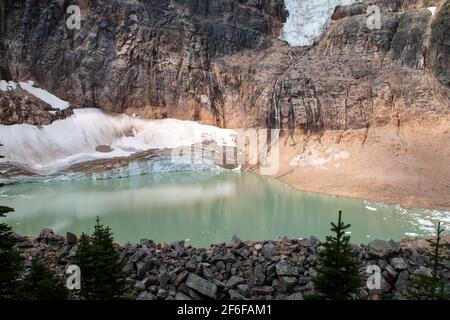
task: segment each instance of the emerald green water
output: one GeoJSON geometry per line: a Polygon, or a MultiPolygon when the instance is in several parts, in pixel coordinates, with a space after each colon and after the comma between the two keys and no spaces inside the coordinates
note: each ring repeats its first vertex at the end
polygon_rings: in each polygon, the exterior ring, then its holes
{"type": "Polygon", "coordinates": [[[78,234],[92,231],[96,216],[112,228],[117,242],[136,242],[143,238],[167,242],[189,239],[189,243],[195,246],[207,246],[216,241],[229,241],[234,233],[244,240],[261,240],[274,239],[281,234],[291,237],[308,237],[312,235],[322,239],[329,233],[330,221],[336,220],[338,210],[344,210],[344,220],[352,225],[351,229],[352,243],[366,243],[375,238],[400,240],[408,235],[429,235],[437,219],[449,221],[450,213],[417,209],[408,211],[399,207],[358,200],[297,191],[279,182],[249,173],[233,172],[185,172],[179,173],[156,174],[122,179],[92,181],[30,183],[11,185],[0,189],[0,204],[15,208],[16,212],[10,214],[6,220],[18,234],[37,235],[43,228],[50,227],[63,236],[68,231],[78,234]]]}

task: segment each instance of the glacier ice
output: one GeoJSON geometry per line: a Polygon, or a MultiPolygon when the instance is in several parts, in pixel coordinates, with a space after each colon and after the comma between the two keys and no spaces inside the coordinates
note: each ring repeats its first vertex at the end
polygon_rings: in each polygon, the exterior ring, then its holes
{"type": "Polygon", "coordinates": [[[286,9],[289,13],[287,21],[283,27],[282,39],[286,41],[293,46],[305,46],[312,45],[315,39],[322,34],[330,21],[331,17],[336,6],[341,5],[348,5],[354,3],[360,2],[363,0],[285,0],[286,9]]]}
{"type": "MultiPolygon", "coordinates": [[[[148,120],[133,117],[123,114],[108,114],[98,109],[88,108],[90,109],[74,109],[74,115],[65,119],[56,121],[51,124],[40,127],[24,124],[8,126],[0,124],[0,139],[3,146],[0,153],[6,157],[1,162],[18,164],[31,169],[35,172],[45,174],[62,170],[73,164],[95,159],[125,157],[137,152],[155,149],[174,148],[196,144],[206,141],[212,141],[222,146],[227,145],[235,145],[236,132],[232,130],[219,128],[190,121],[183,121],[174,119],[148,120]],[[113,150],[109,152],[100,152],[96,149],[102,145],[110,146],[113,150]]],[[[107,173],[112,175],[127,176],[133,171],[146,171],[152,169],[132,166],[121,170],[107,173]]],[[[151,167],[158,165],[166,167],[174,164],[160,162],[156,163],[152,162],[151,167]]]]}

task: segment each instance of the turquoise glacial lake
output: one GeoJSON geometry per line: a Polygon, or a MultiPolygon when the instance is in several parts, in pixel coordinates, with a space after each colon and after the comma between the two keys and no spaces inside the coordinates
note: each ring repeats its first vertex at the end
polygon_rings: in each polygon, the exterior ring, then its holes
{"type": "Polygon", "coordinates": [[[295,190],[278,181],[250,173],[226,172],[184,172],[157,174],[126,178],[92,181],[50,182],[28,183],[9,185],[0,189],[0,203],[16,209],[4,220],[12,226],[15,232],[26,235],[36,235],[47,226],[63,236],[68,231],[78,234],[91,233],[97,216],[101,218],[102,223],[111,227],[117,243],[136,242],[144,238],[162,242],[170,242],[178,240],[186,240],[193,246],[207,247],[218,240],[228,242],[235,233],[243,240],[270,240],[282,235],[294,238],[305,238],[313,235],[323,240],[329,232],[331,222],[337,219],[338,210],[342,210],[344,221],[351,224],[350,233],[353,243],[367,243],[375,238],[400,240],[409,236],[426,236],[432,234],[437,220],[450,222],[450,212],[442,212],[435,210],[417,209],[405,210],[399,206],[382,204],[368,201],[310,193],[295,190]]]}

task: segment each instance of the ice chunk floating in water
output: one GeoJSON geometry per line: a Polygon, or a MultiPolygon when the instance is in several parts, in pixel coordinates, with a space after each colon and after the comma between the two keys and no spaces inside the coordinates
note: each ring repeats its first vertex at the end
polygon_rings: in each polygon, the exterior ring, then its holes
{"type": "Polygon", "coordinates": [[[305,46],[312,45],[315,39],[323,33],[330,20],[336,6],[341,5],[348,5],[353,3],[362,2],[362,0],[285,0],[285,5],[289,15],[287,21],[284,25],[282,38],[293,46],[305,46]]]}
{"type": "Polygon", "coordinates": [[[110,158],[120,156],[127,156],[139,151],[152,149],[173,148],[200,143],[206,140],[213,141],[219,145],[234,145],[235,131],[201,124],[191,121],[184,121],[172,119],[156,120],[146,120],[132,117],[122,114],[109,114],[97,109],[76,109],[73,116],[65,119],[56,121],[49,125],[39,127],[25,124],[8,126],[0,125],[0,133],[1,141],[4,146],[1,151],[5,157],[2,162],[18,163],[40,172],[46,172],[51,169],[59,170],[72,164],[99,158],[110,158]],[[111,146],[110,152],[98,152],[98,146],[111,146]]]}

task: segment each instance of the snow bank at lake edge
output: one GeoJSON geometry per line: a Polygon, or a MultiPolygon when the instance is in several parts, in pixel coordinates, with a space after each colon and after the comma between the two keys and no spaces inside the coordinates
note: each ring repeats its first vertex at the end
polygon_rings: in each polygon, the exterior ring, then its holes
{"type": "Polygon", "coordinates": [[[201,143],[205,141],[212,141],[220,145],[235,145],[235,131],[197,123],[192,121],[183,121],[174,119],[152,120],[147,120],[131,117],[124,114],[107,114],[98,109],[74,109],[74,115],[65,119],[56,121],[49,125],[38,127],[24,124],[8,126],[0,125],[0,134],[3,143],[2,152],[5,157],[2,162],[17,163],[41,172],[63,168],[72,164],[94,159],[121,157],[128,156],[136,152],[154,149],[173,148],[201,143]],[[96,150],[100,146],[111,146],[111,152],[100,152],[96,150]]]}

